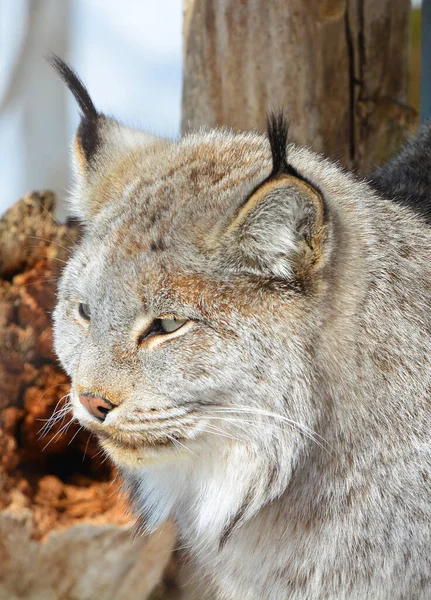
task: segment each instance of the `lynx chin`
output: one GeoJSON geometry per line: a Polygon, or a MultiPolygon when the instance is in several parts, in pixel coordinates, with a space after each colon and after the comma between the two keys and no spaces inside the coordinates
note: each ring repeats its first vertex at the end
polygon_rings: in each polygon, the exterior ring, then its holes
{"type": "Polygon", "coordinates": [[[120,466],[136,510],[146,528],[154,529],[170,516],[176,520],[182,545],[188,547],[196,577],[212,587],[212,597],[225,600],[425,600],[431,599],[431,463],[429,438],[431,427],[431,224],[431,127],[427,127],[368,182],[358,179],[317,154],[288,143],[284,116],[269,116],[267,135],[216,130],[192,134],[174,142],[133,130],[98,112],[78,76],[55,56],[52,62],[75,96],[83,115],[74,142],[77,182],[71,206],[84,225],[84,235],[62,274],[55,313],[55,345],[59,358],[72,380],[70,399],[75,417],[98,437],[107,454],[120,466]]]}

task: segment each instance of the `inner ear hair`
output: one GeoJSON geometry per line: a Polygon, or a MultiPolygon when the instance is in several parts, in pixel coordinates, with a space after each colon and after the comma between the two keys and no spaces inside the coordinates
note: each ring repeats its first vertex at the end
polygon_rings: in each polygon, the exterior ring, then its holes
{"type": "Polygon", "coordinates": [[[310,240],[319,231],[324,224],[325,220],[325,214],[323,198],[320,193],[315,187],[310,185],[307,181],[288,174],[280,173],[273,177],[265,179],[262,183],[257,186],[240,207],[235,217],[230,223],[226,232],[228,234],[241,227],[245,220],[262,201],[273,192],[275,192],[285,186],[288,186],[290,190],[296,192],[309,202],[314,208],[315,218],[310,231],[310,240]]]}
{"type": "Polygon", "coordinates": [[[56,71],[72,93],[79,106],[81,113],[81,121],[76,134],[75,143],[75,149],[81,168],[84,168],[93,156],[100,144],[99,127],[104,115],[98,112],[87,90],[82,81],[69,65],[55,54],[51,54],[47,56],[47,60],[56,71]]]}

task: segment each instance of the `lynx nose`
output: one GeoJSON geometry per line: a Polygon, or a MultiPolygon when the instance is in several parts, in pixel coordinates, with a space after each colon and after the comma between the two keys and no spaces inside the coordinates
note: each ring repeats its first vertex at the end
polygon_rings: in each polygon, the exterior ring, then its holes
{"type": "Polygon", "coordinates": [[[104,422],[106,415],[116,406],[108,400],[102,397],[89,393],[84,393],[79,396],[79,400],[84,407],[94,416],[104,422]]]}

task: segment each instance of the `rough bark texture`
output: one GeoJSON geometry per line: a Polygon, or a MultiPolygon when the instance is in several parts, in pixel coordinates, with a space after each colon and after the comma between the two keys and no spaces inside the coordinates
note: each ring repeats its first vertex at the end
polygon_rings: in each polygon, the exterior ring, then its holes
{"type": "Polygon", "coordinates": [[[286,109],[291,121],[291,139],[337,159],[347,166],[367,172],[397,149],[401,140],[416,123],[416,113],[406,104],[409,40],[410,0],[242,0],[184,0],[184,31],[183,132],[200,127],[226,125],[238,130],[256,129],[264,130],[267,110],[286,109]]]}
{"type": "MultiPolygon", "coordinates": [[[[50,317],[55,301],[55,281],[80,231],[75,227],[58,225],[53,221],[54,201],[52,194],[31,194],[9,210],[0,223],[0,599],[65,600],[144,600],[159,582],[171,554],[175,536],[171,525],[151,536],[133,536],[134,519],[122,494],[115,470],[105,461],[95,440],[71,421],[70,413],[55,423],[41,437],[41,429],[54,412],[61,409],[70,386],[68,378],[60,369],[52,348],[52,331],[50,317]]],[[[171,566],[167,579],[154,592],[158,598],[175,598],[171,566]]]]}

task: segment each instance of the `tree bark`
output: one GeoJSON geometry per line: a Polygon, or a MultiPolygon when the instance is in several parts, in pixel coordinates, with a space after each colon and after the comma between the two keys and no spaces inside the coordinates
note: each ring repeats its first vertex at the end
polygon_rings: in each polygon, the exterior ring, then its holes
{"type": "Polygon", "coordinates": [[[237,130],[264,129],[267,111],[285,109],[291,121],[291,139],[341,161],[345,166],[367,172],[387,158],[397,147],[406,134],[416,124],[416,112],[406,104],[409,44],[410,0],[184,0],[184,62],[182,131],[225,125],[237,130]]]}

